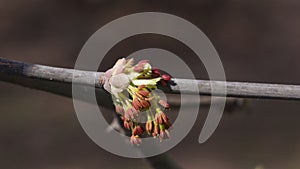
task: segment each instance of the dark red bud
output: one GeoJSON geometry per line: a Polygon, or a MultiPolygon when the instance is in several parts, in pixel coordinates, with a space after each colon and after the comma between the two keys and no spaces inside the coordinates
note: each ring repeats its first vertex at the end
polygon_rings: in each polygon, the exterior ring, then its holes
{"type": "Polygon", "coordinates": [[[138,93],[139,94],[143,96],[143,97],[147,97],[149,95],[149,91],[145,90],[139,90],[138,93]]]}
{"type": "Polygon", "coordinates": [[[160,72],[159,69],[155,68],[153,68],[152,71],[152,77],[155,78],[160,76],[160,72]]]}
{"type": "Polygon", "coordinates": [[[141,100],[140,104],[141,103],[143,107],[144,108],[149,108],[150,106],[150,102],[145,100],[141,100]]]}
{"type": "Polygon", "coordinates": [[[139,135],[143,134],[143,130],[141,126],[136,126],[133,131],[133,135],[139,135]]]}
{"type": "Polygon", "coordinates": [[[167,85],[166,81],[162,79],[163,80],[160,80],[162,86],[167,86],[167,85]]]}
{"type": "Polygon", "coordinates": [[[136,97],[134,100],[133,98],[132,104],[135,109],[138,110],[142,107],[142,105],[138,99],[136,97]]]}

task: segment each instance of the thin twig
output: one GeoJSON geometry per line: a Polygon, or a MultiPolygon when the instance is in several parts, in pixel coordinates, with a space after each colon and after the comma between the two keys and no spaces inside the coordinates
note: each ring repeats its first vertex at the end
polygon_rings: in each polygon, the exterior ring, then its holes
{"type": "MultiPolygon", "coordinates": [[[[220,90],[212,94],[215,96],[225,96],[247,98],[264,98],[279,99],[300,100],[300,86],[298,85],[269,84],[261,83],[232,82],[218,81],[202,80],[180,79],[172,79],[175,83],[167,88],[162,88],[167,93],[171,93],[176,94],[181,93],[207,95],[212,95],[211,85],[225,86],[228,90],[225,92],[220,90]],[[199,93],[194,91],[192,84],[196,84],[199,89],[199,93]]],[[[9,60],[0,58],[0,80],[16,83],[26,86],[30,86],[27,81],[33,80],[36,82],[49,83],[59,83],[63,86],[61,83],[68,84],[74,83],[89,87],[96,86],[96,88],[102,90],[103,94],[102,85],[98,81],[103,73],[101,72],[94,72],[52,67],[9,60]],[[20,81],[21,78],[24,81],[20,81]]],[[[43,86],[35,86],[35,88],[46,88],[43,86]]],[[[52,89],[46,85],[50,91],[52,89]]],[[[60,94],[65,94],[62,90],[60,94]]],[[[54,88],[53,90],[58,90],[58,88],[54,88]]]]}
{"type": "MultiPolygon", "coordinates": [[[[4,59],[0,58],[0,81],[4,81],[20,85],[34,89],[37,89],[61,95],[72,98],[72,81],[74,70],[70,69],[60,68],[38,65],[4,59]]],[[[96,73],[85,71],[75,71],[74,82],[78,83],[83,84],[84,87],[89,88],[93,87],[94,80],[101,77],[101,73],[96,73]]],[[[196,103],[194,98],[200,96],[196,95],[191,95],[185,98],[184,100],[180,98],[180,95],[169,93],[167,95],[168,101],[173,107],[194,105],[200,103],[196,103]]],[[[110,95],[103,90],[101,86],[95,88],[96,97],[99,99],[99,104],[104,107],[112,108],[113,106],[110,95]]],[[[227,98],[226,106],[231,107],[236,107],[237,103],[241,103],[245,100],[234,98],[227,98]]],[[[212,103],[210,97],[206,96],[202,96],[200,104],[203,106],[208,106],[212,103]]],[[[85,101],[90,101],[85,99],[87,98],[83,96],[77,99],[85,101]]]]}

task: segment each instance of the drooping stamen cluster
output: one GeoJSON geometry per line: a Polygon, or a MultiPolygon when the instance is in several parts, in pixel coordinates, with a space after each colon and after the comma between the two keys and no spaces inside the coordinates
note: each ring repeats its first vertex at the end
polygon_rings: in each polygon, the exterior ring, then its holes
{"type": "Polygon", "coordinates": [[[168,130],[171,126],[169,119],[163,111],[170,108],[170,106],[166,101],[161,99],[155,91],[159,82],[164,85],[171,80],[170,76],[165,74],[161,75],[161,72],[155,68],[152,69],[148,60],[143,60],[134,65],[133,64],[133,59],[127,60],[123,58],[117,61],[116,65],[113,68],[106,72],[102,80],[104,84],[105,89],[111,93],[115,107],[115,111],[120,115],[125,129],[131,130],[132,135],[129,141],[134,144],[141,144],[141,137],[146,133],[156,138],[157,137],[161,140],[166,138],[170,138],[170,134],[168,130]],[[146,123],[142,122],[139,118],[143,112],[145,113],[147,118],[146,123]]]}

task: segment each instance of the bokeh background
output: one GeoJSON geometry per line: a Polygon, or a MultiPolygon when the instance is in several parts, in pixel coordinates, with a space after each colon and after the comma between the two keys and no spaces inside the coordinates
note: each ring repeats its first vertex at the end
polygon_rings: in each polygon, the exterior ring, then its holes
{"type": "MultiPolygon", "coordinates": [[[[210,39],[219,53],[221,59],[229,81],[240,81],[263,82],[291,84],[300,84],[299,74],[300,70],[300,1],[294,0],[187,0],[183,1],[177,0],[170,1],[162,0],[130,0],[126,1],[118,0],[29,0],[25,1],[9,0],[0,0],[0,57],[47,65],[72,68],[81,49],[85,42],[94,32],[107,23],[122,16],[138,12],[153,11],[170,13],[186,19],[198,26],[210,39]]],[[[83,131],[76,117],[71,99],[49,93],[21,87],[16,85],[0,82],[0,168],[13,169],[58,169],[132,168],[151,168],[145,160],[123,158],[110,154],[93,143],[83,131]]],[[[300,137],[299,133],[300,105],[299,101],[288,101],[249,99],[244,109],[225,114],[217,130],[208,142],[201,144],[196,142],[207,113],[207,108],[201,108],[197,123],[187,137],[167,154],[184,168],[195,169],[203,168],[210,169],[300,169],[300,137]]],[[[160,47],[173,52],[189,60],[190,53],[181,44],[173,39],[152,35],[133,37],[123,41],[110,51],[106,58],[110,62],[99,69],[104,70],[111,66],[117,57],[125,56],[137,50],[149,47],[160,47]]],[[[207,79],[205,71],[200,71],[196,77],[207,79]]],[[[195,62],[192,66],[204,70],[200,63],[195,62]]]]}

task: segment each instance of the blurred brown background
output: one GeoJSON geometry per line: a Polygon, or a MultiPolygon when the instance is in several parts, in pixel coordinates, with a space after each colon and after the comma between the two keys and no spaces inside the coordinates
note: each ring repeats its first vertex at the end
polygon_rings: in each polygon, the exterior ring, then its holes
{"type": "MultiPolygon", "coordinates": [[[[210,39],[219,53],[229,81],[243,81],[300,84],[299,71],[300,55],[300,1],[294,0],[188,0],[184,1],[130,0],[126,1],[116,0],[29,0],[25,1],[9,0],[0,0],[0,57],[48,65],[72,68],[81,49],[86,40],[99,28],[109,22],[122,16],[138,12],[153,11],[164,12],[177,15],[190,21],[199,27],[210,39]]],[[[6,83],[0,81],[0,168],[13,169],[26,168],[35,169],[52,169],[60,168],[64,169],[129,168],[150,168],[145,160],[123,158],[110,154],[99,147],[90,140],[81,128],[76,117],[71,99],[6,83]]],[[[208,142],[204,144],[198,144],[197,140],[208,110],[204,108],[199,113],[198,121],[188,136],[178,145],[167,153],[184,168],[196,169],[200,168],[213,169],[253,169],[261,167],[267,169],[300,169],[300,137],[299,133],[300,103],[295,101],[262,100],[250,99],[245,110],[232,113],[224,116],[217,130],[208,142]]],[[[118,57],[149,46],[161,47],[177,53],[183,57],[188,58],[186,51],[179,48],[181,44],[165,37],[153,36],[140,36],[131,38],[117,45],[108,55],[111,64],[115,61],[111,56],[118,57]]],[[[196,75],[200,78],[207,78],[205,71],[196,75]]],[[[112,65],[106,65],[100,69],[104,70],[112,65]]]]}

